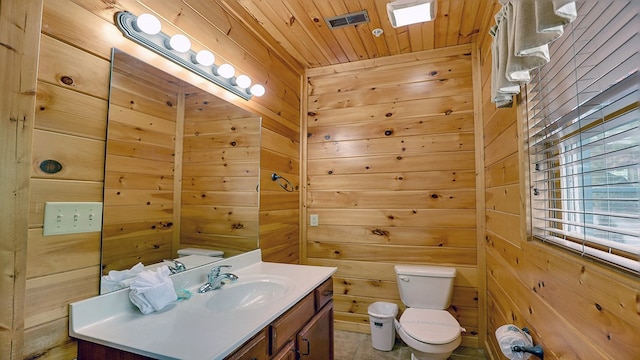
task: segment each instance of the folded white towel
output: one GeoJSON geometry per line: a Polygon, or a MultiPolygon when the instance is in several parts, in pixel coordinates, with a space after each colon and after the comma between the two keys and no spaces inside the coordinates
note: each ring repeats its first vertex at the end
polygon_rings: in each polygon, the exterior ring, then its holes
{"type": "Polygon", "coordinates": [[[520,87],[519,83],[509,81],[505,76],[507,61],[509,55],[508,50],[508,39],[507,35],[508,29],[508,19],[506,15],[506,6],[495,15],[496,25],[490,29],[490,33],[493,38],[492,47],[492,80],[491,84],[492,96],[492,101],[499,107],[504,107],[511,106],[513,100],[513,95],[519,93],[520,87]]]}
{"type": "Polygon", "coordinates": [[[495,15],[496,25],[489,30],[493,38],[492,51],[493,60],[492,67],[492,101],[499,107],[511,105],[512,96],[519,93],[520,85],[528,83],[531,79],[530,71],[545,64],[550,61],[549,43],[560,37],[563,33],[563,26],[575,20],[577,13],[575,0],[498,0],[502,5],[501,10],[495,15]]]}
{"type": "Polygon", "coordinates": [[[129,282],[126,280],[132,279],[143,271],[144,265],[139,262],[130,269],[126,270],[113,270],[109,271],[108,275],[102,276],[101,283],[101,293],[105,293],[110,292],[121,289],[127,286],[129,282]]]}
{"type": "Polygon", "coordinates": [[[130,286],[129,297],[133,304],[137,306],[144,315],[152,312],[161,310],[171,303],[177,300],[177,295],[172,281],[169,276],[170,272],[167,266],[162,266],[153,271],[143,271],[134,279],[130,286]]]}

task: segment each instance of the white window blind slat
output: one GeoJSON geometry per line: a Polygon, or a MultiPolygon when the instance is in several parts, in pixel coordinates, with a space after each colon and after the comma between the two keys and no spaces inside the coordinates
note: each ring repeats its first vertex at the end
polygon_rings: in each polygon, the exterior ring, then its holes
{"type": "Polygon", "coordinates": [[[640,273],[640,70],[640,34],[640,1],[634,0],[607,2],[592,0],[578,1],[578,19],[565,28],[565,34],[550,46],[551,62],[532,72],[532,80],[526,89],[528,122],[527,127],[530,160],[532,164],[531,183],[532,191],[530,212],[534,237],[640,273]]]}

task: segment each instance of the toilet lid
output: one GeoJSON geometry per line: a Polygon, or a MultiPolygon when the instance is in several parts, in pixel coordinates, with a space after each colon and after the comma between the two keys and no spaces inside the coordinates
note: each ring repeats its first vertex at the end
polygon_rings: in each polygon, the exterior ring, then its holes
{"type": "Polygon", "coordinates": [[[402,315],[400,319],[400,324],[406,333],[417,340],[425,343],[434,344],[445,344],[453,341],[461,334],[461,327],[454,317],[448,312],[444,310],[423,309],[411,308],[407,308],[402,315]]]}

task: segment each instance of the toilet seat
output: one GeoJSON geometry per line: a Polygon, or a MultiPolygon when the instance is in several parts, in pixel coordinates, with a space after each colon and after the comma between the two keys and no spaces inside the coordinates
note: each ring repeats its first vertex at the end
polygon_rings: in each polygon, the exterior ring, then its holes
{"type": "Polygon", "coordinates": [[[450,343],[460,337],[461,333],[461,328],[458,322],[450,313],[445,310],[407,308],[402,315],[400,319],[400,325],[408,335],[422,343],[437,345],[450,343]]]}

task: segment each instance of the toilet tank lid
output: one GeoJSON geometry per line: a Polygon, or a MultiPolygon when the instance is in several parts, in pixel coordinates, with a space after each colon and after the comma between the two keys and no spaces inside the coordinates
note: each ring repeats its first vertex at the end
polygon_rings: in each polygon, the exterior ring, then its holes
{"type": "Polygon", "coordinates": [[[208,249],[196,248],[184,248],[177,251],[178,255],[182,256],[193,255],[198,255],[212,257],[222,257],[225,253],[222,251],[208,249]]]}
{"type": "Polygon", "coordinates": [[[438,266],[416,265],[395,265],[395,270],[396,274],[401,275],[417,275],[421,276],[444,277],[451,278],[456,276],[456,268],[450,267],[438,266]]]}

